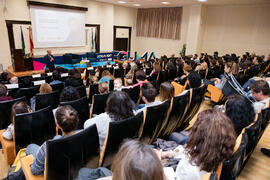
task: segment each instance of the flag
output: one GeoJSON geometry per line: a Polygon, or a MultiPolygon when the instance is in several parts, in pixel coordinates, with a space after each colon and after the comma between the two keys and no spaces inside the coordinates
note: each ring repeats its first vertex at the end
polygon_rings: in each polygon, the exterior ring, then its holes
{"type": "Polygon", "coordinates": [[[91,33],[92,33],[91,36],[91,48],[93,51],[94,47],[94,37],[93,32],[94,34],[93,29],[93,27],[91,33]]]}
{"type": "Polygon", "coordinates": [[[22,28],[20,25],[21,32],[21,36],[22,48],[23,56],[25,56],[25,45],[23,33],[22,28]]]}
{"type": "Polygon", "coordinates": [[[29,33],[30,47],[30,57],[33,57],[34,56],[33,51],[34,45],[33,47],[32,33],[32,29],[33,28],[29,27],[29,33]]]}
{"type": "Polygon", "coordinates": [[[98,48],[97,44],[98,46],[97,41],[97,30],[96,32],[97,28],[95,31],[95,40],[94,38],[95,46],[95,52],[97,52],[97,46],[98,48]]]}

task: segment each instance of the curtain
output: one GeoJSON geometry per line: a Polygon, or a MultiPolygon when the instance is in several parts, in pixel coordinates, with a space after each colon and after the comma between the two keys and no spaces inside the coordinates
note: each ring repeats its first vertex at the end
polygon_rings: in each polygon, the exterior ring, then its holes
{"type": "Polygon", "coordinates": [[[138,9],[137,18],[136,36],[151,37],[162,38],[169,39],[180,40],[181,28],[182,11],[182,7],[176,7],[172,8],[151,8],[141,9],[143,8],[138,9]]]}

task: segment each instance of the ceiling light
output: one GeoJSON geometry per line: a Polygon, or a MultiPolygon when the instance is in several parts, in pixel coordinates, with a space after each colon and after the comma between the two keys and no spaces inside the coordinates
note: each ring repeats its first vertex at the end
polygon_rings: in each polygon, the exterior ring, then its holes
{"type": "Polygon", "coordinates": [[[135,6],[141,6],[141,4],[132,4],[135,6]]]}
{"type": "Polygon", "coordinates": [[[202,2],[206,2],[208,0],[198,0],[196,1],[202,2]]]}
{"type": "Polygon", "coordinates": [[[171,3],[169,2],[161,2],[161,3],[166,5],[171,3]]]}
{"type": "Polygon", "coordinates": [[[127,3],[128,2],[122,1],[118,1],[118,3],[123,4],[127,3]]]}

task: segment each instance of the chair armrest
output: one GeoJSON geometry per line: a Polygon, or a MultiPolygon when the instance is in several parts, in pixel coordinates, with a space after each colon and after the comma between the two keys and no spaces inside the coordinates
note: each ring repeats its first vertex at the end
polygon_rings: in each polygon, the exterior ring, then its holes
{"type": "Polygon", "coordinates": [[[5,129],[1,130],[0,131],[0,141],[2,145],[3,153],[4,151],[4,156],[8,165],[11,165],[14,161],[16,157],[15,146],[15,142],[13,141],[8,140],[4,139],[4,137],[2,135],[5,130],[5,129]]]}
{"type": "Polygon", "coordinates": [[[36,176],[32,174],[31,170],[30,165],[33,163],[34,159],[33,155],[29,155],[21,159],[21,163],[22,169],[24,173],[26,180],[43,180],[45,179],[43,174],[36,176]]]}
{"type": "Polygon", "coordinates": [[[222,91],[216,87],[212,85],[208,85],[207,90],[209,92],[206,92],[206,96],[210,96],[211,100],[212,101],[217,103],[218,102],[222,99],[223,95],[222,91]]]}

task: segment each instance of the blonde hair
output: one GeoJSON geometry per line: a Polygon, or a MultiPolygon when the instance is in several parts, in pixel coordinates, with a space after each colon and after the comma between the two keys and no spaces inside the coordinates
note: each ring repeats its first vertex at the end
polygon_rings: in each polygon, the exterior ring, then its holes
{"type": "Polygon", "coordinates": [[[41,84],[39,91],[41,94],[50,93],[52,92],[52,88],[48,83],[45,83],[41,84]]]}

